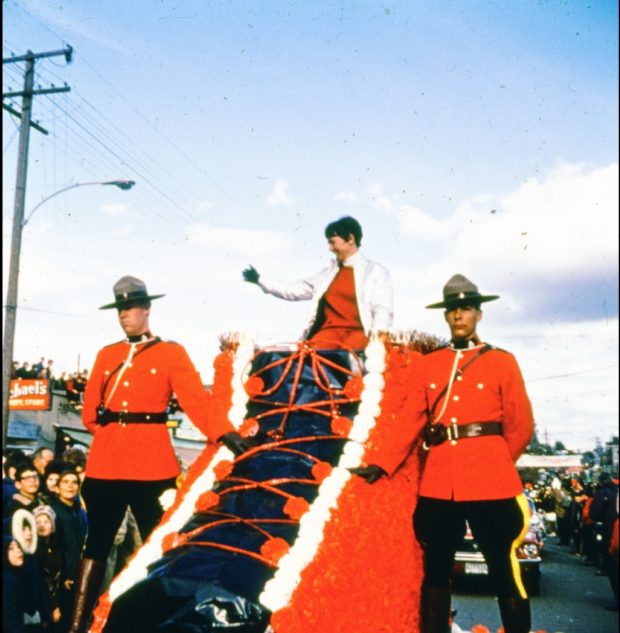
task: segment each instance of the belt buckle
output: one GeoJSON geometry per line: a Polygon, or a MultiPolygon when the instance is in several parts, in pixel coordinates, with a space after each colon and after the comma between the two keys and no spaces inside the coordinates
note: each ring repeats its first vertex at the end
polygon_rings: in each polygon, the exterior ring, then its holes
{"type": "Polygon", "coordinates": [[[453,422],[447,428],[447,437],[450,441],[453,446],[457,444],[457,440],[459,435],[457,424],[453,422]]]}

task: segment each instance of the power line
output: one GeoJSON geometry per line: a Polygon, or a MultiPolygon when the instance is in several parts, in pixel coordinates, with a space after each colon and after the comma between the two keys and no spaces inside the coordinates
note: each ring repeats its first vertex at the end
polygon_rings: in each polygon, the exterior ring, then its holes
{"type": "Polygon", "coordinates": [[[526,381],[527,384],[560,378],[569,377],[603,370],[618,367],[618,364],[614,364],[595,368],[562,374],[533,379],[526,381]]]}

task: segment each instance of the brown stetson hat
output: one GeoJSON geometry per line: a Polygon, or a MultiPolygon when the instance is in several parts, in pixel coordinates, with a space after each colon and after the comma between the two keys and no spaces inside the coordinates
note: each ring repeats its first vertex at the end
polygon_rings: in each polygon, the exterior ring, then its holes
{"type": "Polygon", "coordinates": [[[141,280],[131,276],[124,276],[116,282],[113,288],[115,298],[115,302],[100,307],[99,309],[119,309],[129,307],[141,302],[147,302],[165,296],[164,294],[152,295],[148,294],[145,283],[141,280]]]}
{"type": "Polygon", "coordinates": [[[491,301],[499,298],[499,295],[483,295],[478,291],[478,287],[464,276],[460,274],[455,274],[448,280],[443,289],[443,301],[426,306],[426,308],[432,309],[437,308],[453,308],[459,305],[477,305],[481,303],[491,301]]]}

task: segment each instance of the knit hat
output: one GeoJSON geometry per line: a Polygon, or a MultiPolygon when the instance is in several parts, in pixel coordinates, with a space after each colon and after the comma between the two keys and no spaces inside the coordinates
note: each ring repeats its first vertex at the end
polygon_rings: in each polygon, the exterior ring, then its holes
{"type": "Polygon", "coordinates": [[[52,526],[52,532],[56,531],[55,530],[56,513],[54,511],[50,506],[46,505],[42,505],[35,508],[33,512],[33,517],[34,515],[36,521],[37,516],[42,515],[46,515],[50,519],[52,526]]]}

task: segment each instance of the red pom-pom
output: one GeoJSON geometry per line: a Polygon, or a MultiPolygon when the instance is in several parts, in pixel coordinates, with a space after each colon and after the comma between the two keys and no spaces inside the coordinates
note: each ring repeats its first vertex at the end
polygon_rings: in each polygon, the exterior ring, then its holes
{"type": "Polygon", "coordinates": [[[304,514],[308,511],[310,507],[308,503],[304,498],[300,497],[292,497],[287,500],[284,506],[283,510],[286,515],[295,520],[297,520],[304,514]]]}
{"type": "Polygon", "coordinates": [[[320,483],[330,475],[332,471],[332,467],[329,463],[322,461],[317,461],[312,468],[312,475],[314,479],[320,483]]]}
{"type": "Polygon", "coordinates": [[[257,434],[260,429],[259,423],[256,418],[248,418],[244,420],[239,429],[239,434],[243,437],[253,437],[257,434]]]}
{"type": "Polygon", "coordinates": [[[332,419],[331,425],[331,429],[334,434],[339,435],[344,437],[348,436],[351,430],[352,426],[352,421],[348,418],[344,416],[337,416],[332,419]]]}
{"type": "Polygon", "coordinates": [[[250,376],[244,385],[246,392],[251,397],[255,396],[261,393],[264,389],[264,381],[260,377],[256,376],[250,376]]]}
{"type": "Polygon", "coordinates": [[[212,491],[207,491],[200,496],[196,502],[195,509],[200,512],[208,509],[215,506],[219,503],[220,499],[219,495],[212,491]]]}
{"type": "Polygon", "coordinates": [[[233,463],[228,460],[223,460],[214,466],[214,473],[218,481],[224,479],[232,472],[233,468],[233,463]]]}
{"type": "Polygon", "coordinates": [[[287,541],[280,537],[273,538],[270,538],[263,543],[260,549],[261,554],[273,564],[277,564],[280,559],[289,551],[290,547],[287,541]]]}
{"type": "Polygon", "coordinates": [[[164,552],[166,552],[177,547],[185,542],[185,537],[177,532],[172,532],[164,537],[162,541],[162,548],[164,552]]]}
{"type": "Polygon", "coordinates": [[[481,624],[477,624],[472,627],[471,632],[472,633],[491,633],[489,628],[486,626],[481,624]]]}
{"type": "Polygon", "coordinates": [[[346,384],[343,389],[344,395],[348,398],[352,400],[356,400],[360,399],[363,388],[363,380],[360,376],[355,376],[350,379],[346,384]]]}

